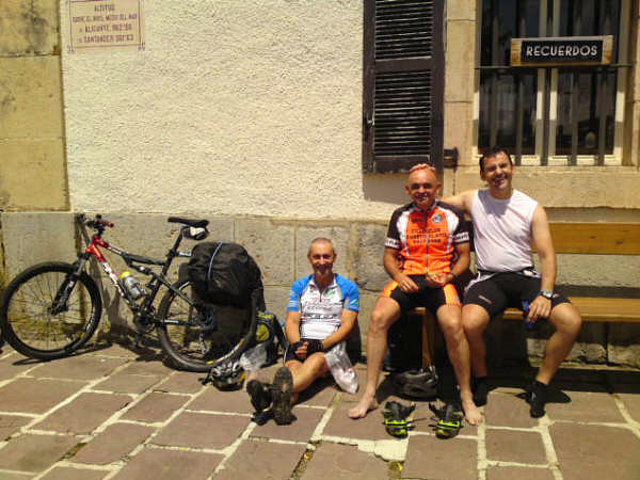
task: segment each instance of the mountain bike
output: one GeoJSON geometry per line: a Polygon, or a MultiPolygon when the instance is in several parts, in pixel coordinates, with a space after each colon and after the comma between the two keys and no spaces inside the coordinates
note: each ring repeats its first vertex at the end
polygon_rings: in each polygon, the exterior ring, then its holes
{"type": "Polygon", "coordinates": [[[220,320],[216,306],[200,302],[192,290],[190,281],[184,278],[172,284],[166,276],[175,257],[190,257],[191,253],[177,250],[183,238],[198,240],[206,238],[208,221],[169,217],[168,222],[181,224],[178,234],[164,261],[130,253],[109,244],[102,237],[107,228],[111,228],[115,225],[98,215],[88,221],[83,213],[75,217],[85,245],[79,251],[75,263],[45,262],[29,267],[14,278],[5,290],[0,307],[0,328],[5,339],[15,350],[28,357],[47,360],[68,356],[82,348],[95,332],[99,324],[102,308],[102,299],[96,282],[87,271],[91,258],[95,259],[134,316],[134,324],[137,328],[136,345],[142,336],[155,329],[161,347],[175,367],[186,370],[203,372],[220,363],[238,357],[251,343],[256,331],[255,298],[245,319],[220,320]],[[128,267],[150,278],[146,285],[138,285],[139,291],[132,291],[111,266],[103,254],[101,248],[121,257],[128,267]],[[161,288],[166,290],[156,311],[154,302],[161,288]],[[86,228],[92,229],[93,233],[90,237],[86,228]]]}

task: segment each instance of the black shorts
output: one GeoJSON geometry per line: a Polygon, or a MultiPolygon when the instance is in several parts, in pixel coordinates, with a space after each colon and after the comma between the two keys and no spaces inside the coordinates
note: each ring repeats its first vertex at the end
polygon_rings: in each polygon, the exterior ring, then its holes
{"type": "Polygon", "coordinates": [[[424,275],[411,275],[410,278],[416,283],[419,288],[418,292],[406,293],[400,289],[395,281],[390,282],[383,290],[381,296],[391,298],[397,302],[400,306],[402,314],[410,311],[417,307],[425,307],[435,316],[439,307],[447,304],[452,305],[460,305],[459,297],[456,288],[451,284],[447,284],[441,288],[434,288],[427,286],[424,275]]]}
{"type": "MultiPolygon", "coordinates": [[[[525,300],[530,303],[538,296],[541,281],[539,277],[528,276],[520,273],[506,272],[508,273],[498,273],[486,279],[471,284],[464,296],[464,305],[473,304],[481,306],[493,317],[510,307],[522,309],[522,304],[525,300]]],[[[568,299],[559,293],[554,292],[551,302],[553,308],[562,303],[570,303],[568,299]]]]}

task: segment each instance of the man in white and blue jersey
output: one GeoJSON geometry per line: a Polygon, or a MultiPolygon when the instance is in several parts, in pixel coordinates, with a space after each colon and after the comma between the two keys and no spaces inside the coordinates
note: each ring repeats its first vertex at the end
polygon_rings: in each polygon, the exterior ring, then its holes
{"type": "Polygon", "coordinates": [[[285,354],[285,366],[277,370],[270,393],[262,384],[254,380],[247,385],[247,389],[252,398],[253,405],[260,404],[264,397],[272,396],[274,418],[278,424],[286,424],[292,422],[291,404],[295,402],[300,392],[306,389],[317,379],[329,373],[329,368],[326,361],[324,352],[347,339],[356,324],[359,307],[359,294],[357,286],[353,281],[333,272],[333,266],[337,258],[332,242],[325,238],[316,238],[312,242],[308,252],[308,259],[313,269],[313,273],[296,281],[291,287],[285,326],[285,332],[289,345],[285,354]]]}

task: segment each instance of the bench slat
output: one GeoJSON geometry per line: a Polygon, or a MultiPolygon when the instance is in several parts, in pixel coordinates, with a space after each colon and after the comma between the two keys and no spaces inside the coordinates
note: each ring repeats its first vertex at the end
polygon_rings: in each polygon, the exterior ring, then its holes
{"type": "Polygon", "coordinates": [[[550,224],[550,228],[556,253],[569,254],[599,254],[636,255],[640,254],[640,224],[622,223],[587,223],[559,222],[550,224]]]}
{"type": "MultiPolygon", "coordinates": [[[[571,297],[570,300],[579,310],[584,322],[640,322],[640,299],[616,298],[588,297],[571,297]]],[[[522,311],[510,308],[506,310],[503,316],[505,318],[515,320],[522,320],[522,311]]]]}

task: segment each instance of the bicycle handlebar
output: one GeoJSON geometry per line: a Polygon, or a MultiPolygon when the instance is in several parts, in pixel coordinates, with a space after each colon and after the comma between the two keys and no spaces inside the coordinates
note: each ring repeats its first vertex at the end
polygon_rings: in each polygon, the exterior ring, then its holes
{"type": "Polygon", "coordinates": [[[107,227],[111,228],[114,227],[114,223],[110,222],[106,220],[102,219],[102,215],[98,214],[97,213],[94,220],[90,220],[85,222],[86,225],[91,228],[102,228],[107,227]]]}

